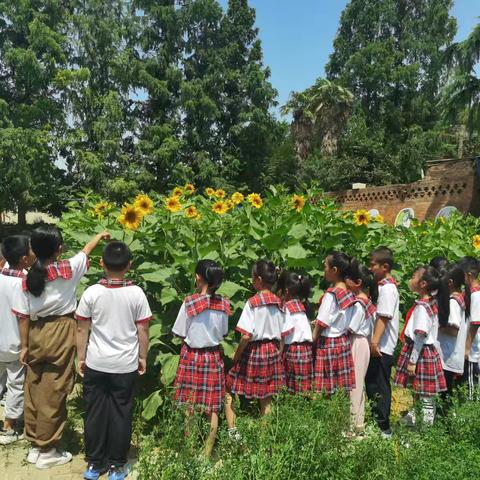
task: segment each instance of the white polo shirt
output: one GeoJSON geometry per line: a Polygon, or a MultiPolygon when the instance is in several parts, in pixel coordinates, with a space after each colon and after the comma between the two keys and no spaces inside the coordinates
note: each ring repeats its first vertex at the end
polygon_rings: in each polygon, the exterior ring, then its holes
{"type": "Polygon", "coordinates": [[[285,330],[292,332],[285,336],[285,344],[289,345],[293,343],[298,343],[311,342],[313,341],[311,325],[303,307],[298,300],[293,300],[294,304],[296,304],[301,308],[290,308],[292,301],[288,302],[284,305],[285,317],[285,330]]]}
{"type": "Polygon", "coordinates": [[[438,315],[432,311],[430,315],[426,307],[421,304],[417,304],[412,314],[412,317],[407,328],[408,332],[404,333],[415,341],[415,336],[419,334],[424,334],[425,338],[424,345],[432,345],[436,343],[438,334],[438,315]]]}
{"type": "Polygon", "coordinates": [[[139,344],[138,339],[137,323],[151,321],[152,315],[148,301],[142,289],[136,285],[120,286],[108,286],[96,284],[87,289],[82,296],[75,315],[78,321],[91,320],[91,330],[87,348],[86,365],[91,369],[107,373],[131,373],[138,369],[139,344]]]}
{"type": "Polygon", "coordinates": [[[17,317],[12,310],[14,306],[20,303],[23,295],[22,288],[23,273],[4,268],[0,273],[0,362],[7,363],[15,361],[19,359],[21,348],[21,342],[17,317]]]}
{"type": "Polygon", "coordinates": [[[172,330],[174,334],[184,339],[185,343],[192,348],[202,348],[215,347],[219,345],[223,339],[228,333],[228,315],[223,311],[210,309],[206,309],[197,315],[189,317],[187,315],[185,302],[183,302],[172,330]]]}
{"type": "MultiPolygon", "coordinates": [[[[480,325],[480,290],[475,290],[471,294],[470,316],[468,322],[468,329],[470,325],[480,325]]],[[[477,364],[480,360],[480,328],[479,328],[475,337],[474,337],[469,355],[469,361],[477,364]]]]}
{"type": "Polygon", "coordinates": [[[322,328],[320,335],[325,337],[334,338],[339,337],[347,333],[350,320],[354,310],[354,298],[352,294],[350,294],[352,298],[351,305],[347,308],[341,308],[334,292],[335,291],[328,289],[322,299],[317,316],[317,322],[322,328]]]}
{"type": "Polygon", "coordinates": [[[380,317],[384,317],[389,320],[379,343],[379,348],[381,352],[389,355],[393,355],[398,340],[400,313],[399,307],[400,299],[397,286],[393,283],[380,283],[378,288],[379,294],[377,304],[377,311],[376,318],[380,317]]]}
{"type": "Polygon", "coordinates": [[[375,318],[374,314],[368,314],[367,308],[363,302],[357,301],[352,308],[352,314],[350,318],[350,322],[348,327],[351,332],[357,335],[367,337],[370,341],[373,331],[375,318]]]}
{"type": "Polygon", "coordinates": [[[256,307],[252,307],[248,301],[243,310],[240,318],[235,329],[240,333],[251,337],[251,341],[274,340],[279,340],[290,332],[285,327],[284,314],[277,305],[263,305],[256,307]]]}

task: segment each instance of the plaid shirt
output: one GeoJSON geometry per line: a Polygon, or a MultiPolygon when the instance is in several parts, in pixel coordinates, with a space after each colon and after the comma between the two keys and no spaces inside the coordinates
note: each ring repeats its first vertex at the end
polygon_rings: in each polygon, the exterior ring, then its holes
{"type": "Polygon", "coordinates": [[[372,317],[375,318],[376,311],[376,307],[375,306],[371,301],[370,299],[366,299],[362,297],[356,297],[356,301],[361,304],[364,308],[366,313],[365,317],[368,322],[372,317]]]}
{"type": "Polygon", "coordinates": [[[217,295],[211,296],[212,295],[192,294],[194,295],[187,296],[185,300],[185,306],[187,315],[189,318],[198,315],[204,311],[208,309],[217,311],[221,311],[225,313],[229,316],[231,313],[231,309],[229,300],[221,296],[217,295]]]}
{"type": "Polygon", "coordinates": [[[466,310],[466,306],[464,294],[455,292],[450,296],[450,298],[456,300],[462,310],[464,311],[466,310]]]}
{"type": "MultiPolygon", "coordinates": [[[[339,288],[334,287],[327,289],[326,293],[328,292],[334,295],[340,310],[345,310],[352,306],[356,301],[356,297],[350,292],[346,290],[339,288]]],[[[325,295],[325,294],[320,298],[320,305],[325,295]]]]}
{"type": "Polygon", "coordinates": [[[25,273],[24,275],[23,271],[6,268],[5,268],[0,271],[0,273],[3,275],[13,277],[21,278],[25,278],[25,273]]]}
{"type": "Polygon", "coordinates": [[[287,311],[291,314],[297,313],[301,313],[306,311],[305,307],[302,302],[301,302],[297,299],[293,299],[286,302],[283,307],[285,311],[287,311]]]}
{"type": "Polygon", "coordinates": [[[378,282],[378,286],[383,286],[388,284],[392,284],[396,286],[398,289],[398,284],[394,277],[387,277],[378,282]]]}
{"type": "Polygon", "coordinates": [[[120,279],[102,278],[98,283],[101,285],[105,286],[107,288],[118,288],[130,286],[135,285],[131,281],[124,279],[120,279]]]}
{"type": "Polygon", "coordinates": [[[278,297],[272,293],[267,291],[268,292],[261,292],[255,295],[248,300],[248,302],[251,308],[257,308],[261,306],[276,305],[280,309],[282,309],[282,302],[279,297],[278,297]]]}

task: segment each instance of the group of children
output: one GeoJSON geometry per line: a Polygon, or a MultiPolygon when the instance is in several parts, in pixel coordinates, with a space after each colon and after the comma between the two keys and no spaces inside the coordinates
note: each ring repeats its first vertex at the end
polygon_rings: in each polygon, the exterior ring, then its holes
{"type": "MultiPolygon", "coordinates": [[[[228,321],[231,310],[229,300],[217,293],[225,276],[222,267],[212,260],[200,260],[195,271],[195,292],[184,299],[172,331],[183,340],[175,382],[175,400],[185,408],[188,420],[196,410],[209,415],[211,426],[204,453],[210,456],[216,439],[220,412],[224,410],[230,437],[235,440],[242,438],[236,428],[232,395],[258,400],[262,416],[270,413],[272,397],[285,388],[289,393],[307,395],[314,391],[328,396],[341,389],[351,394],[351,436],[364,435],[365,395],[372,401],[373,415],[384,437],[390,437],[391,379],[400,321],[398,286],[391,273],[394,264],[392,250],[382,246],[372,252],[368,267],[340,252],[331,252],[324,260],[324,279],[330,286],[320,300],[318,312],[312,323],[307,315],[311,286],[308,277],[299,272],[279,271],[272,262],[260,260],[252,268],[252,286],[256,293],[247,301],[236,327],[240,339],[229,373],[225,372],[221,342],[228,332],[228,321]]],[[[42,470],[71,461],[71,454],[58,448],[67,417],[66,400],[74,385],[75,358],[83,384],[85,404],[84,432],[87,467],[83,478],[93,480],[108,471],[110,480],[119,480],[128,476],[127,455],[130,444],[136,377],[145,373],[148,347],[148,326],[152,315],[144,292],[125,278],[133,260],[126,244],[111,240],[104,247],[101,263],[106,277],[86,290],[77,306],[76,289],[89,264],[88,256],[101,240],[110,240],[108,232],[99,233],[74,258],[60,260],[63,242],[59,230],[49,225],[35,229],[30,238],[19,235],[6,238],[2,243],[3,267],[0,272],[0,377],[6,371],[7,387],[4,423],[0,443],[5,445],[23,437],[23,420],[26,438],[32,443],[26,460],[42,470]]],[[[480,262],[469,256],[452,265],[440,257],[414,271],[409,287],[419,297],[407,315],[400,337],[404,343],[398,359],[394,383],[405,387],[410,384],[421,400],[424,422],[432,424],[435,414],[434,397],[440,393],[446,401],[461,378],[471,381],[478,372],[478,328],[480,324],[480,262]]],[[[416,423],[414,410],[406,416],[406,422],[416,423]]]]}

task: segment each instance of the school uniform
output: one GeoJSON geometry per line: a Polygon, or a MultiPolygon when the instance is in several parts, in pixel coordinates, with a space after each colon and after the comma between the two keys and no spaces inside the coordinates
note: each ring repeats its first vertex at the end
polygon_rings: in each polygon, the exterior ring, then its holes
{"type": "Polygon", "coordinates": [[[311,326],[305,311],[305,307],[302,302],[296,299],[292,299],[284,304],[285,320],[285,325],[287,330],[293,330],[289,334],[284,337],[283,363],[287,388],[290,393],[303,393],[311,390],[313,374],[313,359],[312,336],[311,326]]]}
{"type": "Polygon", "coordinates": [[[181,350],[175,381],[175,400],[181,405],[187,405],[190,409],[194,409],[208,414],[220,412],[223,408],[225,393],[225,382],[224,363],[219,345],[228,332],[228,318],[231,313],[230,303],[227,299],[219,295],[210,295],[194,294],[186,298],[181,307],[172,330],[174,334],[180,337],[184,340],[181,350]]]}
{"type": "Polygon", "coordinates": [[[398,359],[397,368],[394,381],[399,386],[406,387],[413,379],[408,374],[407,368],[409,363],[417,364],[412,383],[413,390],[421,397],[432,397],[447,389],[440,356],[435,346],[438,334],[438,309],[435,299],[427,300],[417,300],[415,308],[405,334],[405,341],[398,359]],[[423,341],[423,346],[417,343],[423,341]]]}
{"type": "Polygon", "coordinates": [[[349,327],[351,346],[352,344],[352,354],[355,372],[356,385],[350,393],[352,422],[355,429],[360,430],[364,429],[365,405],[365,378],[369,363],[370,357],[370,348],[369,344],[373,332],[376,310],[376,308],[370,300],[362,297],[357,297],[354,305],[349,327]]]}
{"type": "Polygon", "coordinates": [[[282,338],[293,332],[285,327],[284,316],[282,309],[282,302],[277,296],[270,292],[261,292],[250,298],[244,308],[236,329],[241,334],[250,337],[251,341],[243,352],[240,360],[232,367],[227,376],[227,388],[231,393],[243,395],[247,398],[264,399],[277,393],[285,386],[285,377],[279,349],[279,343],[282,338]]]}
{"type": "Polygon", "coordinates": [[[379,296],[378,295],[376,318],[382,317],[388,319],[385,331],[381,338],[378,346],[382,355],[381,357],[375,357],[371,356],[365,380],[366,390],[368,399],[372,402],[372,409],[374,417],[380,429],[385,432],[390,432],[390,422],[391,400],[392,395],[390,378],[393,362],[393,356],[398,339],[400,312],[399,308],[400,298],[396,281],[392,278],[388,277],[379,282],[378,286],[379,296]]]}
{"type": "Polygon", "coordinates": [[[12,311],[15,305],[18,304],[22,295],[22,282],[25,276],[23,272],[8,268],[2,268],[0,274],[0,378],[5,374],[6,380],[5,418],[13,420],[21,419],[23,415],[23,387],[25,375],[25,367],[20,363],[21,341],[17,317],[12,311]]]}
{"type": "Polygon", "coordinates": [[[86,366],[83,383],[83,394],[86,406],[84,420],[85,451],[87,462],[97,469],[112,466],[121,467],[127,463],[127,455],[130,448],[135,385],[138,374],[139,351],[138,324],[150,322],[152,315],[146,296],[142,289],[129,281],[113,279],[102,279],[99,283],[89,287],[82,296],[75,314],[77,321],[92,321],[85,359],[86,366]]]}
{"type": "Polygon", "coordinates": [[[17,317],[25,317],[30,319],[29,338],[26,376],[24,392],[25,398],[25,436],[34,446],[45,449],[54,447],[61,438],[67,417],[66,401],[73,388],[74,382],[74,361],[76,345],[76,324],[73,316],[76,306],[76,288],[89,267],[88,257],[83,251],[69,259],[53,263],[47,266],[46,283],[45,289],[38,298],[27,292],[25,278],[23,282],[23,293],[13,310],[17,317]]]}
{"type": "Polygon", "coordinates": [[[465,316],[465,310],[466,306],[463,294],[459,293],[451,294],[449,302],[450,312],[448,320],[448,327],[452,327],[456,329],[458,333],[454,336],[449,335],[440,328],[438,334],[438,338],[436,343],[436,347],[440,355],[447,385],[447,394],[451,395],[456,382],[456,378],[463,375],[465,359],[465,347],[468,330],[467,322],[465,316]]]}
{"type": "MultiPolygon", "coordinates": [[[[480,388],[480,370],[479,366],[480,358],[480,327],[472,341],[472,345],[468,357],[465,361],[462,382],[468,384],[468,395],[470,400],[474,400],[474,392],[480,388]]],[[[476,286],[471,289],[470,315],[467,321],[467,330],[469,330],[471,325],[480,325],[480,286],[476,286]]],[[[476,397],[478,399],[478,393],[476,397]]]]}
{"type": "Polygon", "coordinates": [[[348,330],[352,308],[355,302],[355,297],[351,292],[338,288],[329,288],[321,300],[316,322],[322,327],[321,334],[315,345],[314,388],[317,392],[323,392],[327,394],[331,394],[340,389],[351,391],[355,386],[355,374],[348,330]]]}

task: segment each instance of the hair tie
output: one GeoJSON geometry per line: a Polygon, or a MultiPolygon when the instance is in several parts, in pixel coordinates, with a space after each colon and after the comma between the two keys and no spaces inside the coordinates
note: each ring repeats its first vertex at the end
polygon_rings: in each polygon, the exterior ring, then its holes
{"type": "Polygon", "coordinates": [[[303,280],[302,279],[302,275],[300,273],[298,276],[299,281],[303,280]]]}

